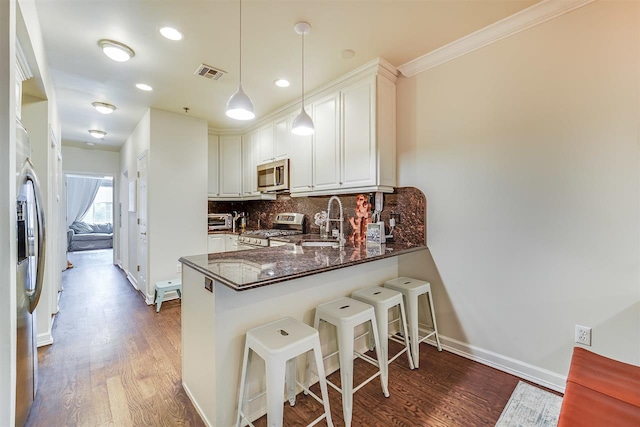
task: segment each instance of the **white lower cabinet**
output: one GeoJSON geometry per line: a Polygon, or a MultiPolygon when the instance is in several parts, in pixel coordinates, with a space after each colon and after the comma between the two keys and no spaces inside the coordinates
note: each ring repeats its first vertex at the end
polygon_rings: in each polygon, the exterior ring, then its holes
{"type": "Polygon", "coordinates": [[[225,240],[224,244],[225,250],[226,252],[238,250],[237,245],[238,240],[238,236],[233,234],[225,234],[224,236],[225,240]]]}
{"type": "Polygon", "coordinates": [[[209,234],[208,237],[208,253],[216,253],[225,252],[225,235],[221,234],[209,234]]]}

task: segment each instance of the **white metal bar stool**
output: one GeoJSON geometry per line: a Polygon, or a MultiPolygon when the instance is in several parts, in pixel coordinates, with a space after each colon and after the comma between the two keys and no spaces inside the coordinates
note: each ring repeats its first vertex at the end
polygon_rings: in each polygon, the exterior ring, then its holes
{"type": "MultiPolygon", "coordinates": [[[[383,377],[385,373],[380,368],[381,360],[380,344],[374,310],[372,306],[348,297],[344,297],[317,306],[314,321],[314,328],[318,329],[320,322],[324,321],[335,326],[337,330],[338,350],[324,357],[326,359],[339,353],[341,384],[341,389],[327,379],[329,385],[342,394],[343,414],[346,427],[351,427],[353,400],[353,394],[376,377],[381,375],[381,384],[384,395],[388,398],[387,379],[383,377]],[[354,350],[354,340],[361,337],[355,337],[355,327],[370,321],[375,344],[377,360],[354,350]],[[353,389],[353,354],[379,368],[377,372],[353,389]]],[[[307,365],[306,384],[309,384],[311,370],[309,362],[307,365]]]]}
{"type": "MultiPolygon", "coordinates": [[[[381,369],[383,372],[382,378],[388,380],[388,365],[406,352],[411,370],[415,368],[412,360],[407,329],[406,316],[402,293],[392,289],[381,287],[373,287],[371,288],[362,289],[352,293],[352,298],[364,302],[373,306],[377,323],[378,333],[380,339],[381,359],[382,357],[381,369]],[[388,339],[399,343],[404,344],[404,348],[389,359],[389,350],[388,339]],[[389,334],[389,324],[400,323],[401,331],[403,335],[403,340],[393,334],[389,334]],[[399,307],[399,316],[395,319],[389,321],[389,310],[395,307],[399,307]]],[[[372,333],[369,336],[369,349],[373,348],[373,344],[372,333]]]]}
{"type": "Polygon", "coordinates": [[[384,282],[384,287],[402,292],[406,306],[408,318],[410,343],[412,351],[412,356],[415,368],[419,368],[419,344],[434,335],[436,342],[438,351],[442,351],[438,333],[434,307],[430,283],[426,281],[404,277],[401,277],[384,282]],[[423,295],[428,299],[430,314],[433,326],[432,328],[426,325],[419,324],[419,307],[418,298],[423,295]],[[422,338],[419,334],[421,325],[426,334],[422,338]]]}
{"type": "Polygon", "coordinates": [[[237,422],[237,427],[241,427],[244,422],[253,427],[252,423],[247,417],[244,411],[245,404],[258,398],[266,393],[267,401],[267,426],[272,427],[281,427],[283,423],[283,392],[286,383],[288,397],[290,405],[295,406],[296,384],[304,388],[305,394],[309,394],[324,406],[324,413],[307,426],[313,426],[325,418],[328,426],[333,427],[330,411],[328,395],[318,331],[305,324],[290,317],[287,317],[258,327],[247,331],[240,385],[237,422]],[[302,384],[296,380],[296,357],[309,352],[313,352],[319,375],[319,380],[321,392],[321,399],[302,384]],[[266,381],[266,391],[247,400],[246,393],[246,382],[247,372],[253,353],[257,354],[265,361],[266,381]]]}

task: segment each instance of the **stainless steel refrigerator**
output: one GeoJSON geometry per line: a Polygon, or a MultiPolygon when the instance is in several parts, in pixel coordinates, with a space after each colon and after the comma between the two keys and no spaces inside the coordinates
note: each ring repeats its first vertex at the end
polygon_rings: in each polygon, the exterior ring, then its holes
{"type": "Polygon", "coordinates": [[[16,395],[16,426],[24,426],[36,393],[37,385],[37,361],[35,309],[39,300],[43,284],[45,253],[45,219],[41,194],[37,178],[30,160],[30,144],[28,134],[19,122],[17,128],[17,168],[18,176],[17,183],[16,222],[17,232],[17,272],[16,276],[17,314],[16,395]]]}

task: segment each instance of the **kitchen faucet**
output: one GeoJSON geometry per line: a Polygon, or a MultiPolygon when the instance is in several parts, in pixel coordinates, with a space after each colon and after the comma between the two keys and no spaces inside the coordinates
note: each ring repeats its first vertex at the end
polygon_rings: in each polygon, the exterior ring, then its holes
{"type": "Polygon", "coordinates": [[[337,196],[333,196],[328,200],[327,217],[326,230],[328,235],[330,228],[330,224],[332,221],[339,222],[339,234],[338,236],[339,248],[343,250],[345,242],[343,231],[343,208],[341,200],[337,196]],[[338,202],[339,208],[339,219],[331,219],[331,207],[334,200],[338,202]]]}

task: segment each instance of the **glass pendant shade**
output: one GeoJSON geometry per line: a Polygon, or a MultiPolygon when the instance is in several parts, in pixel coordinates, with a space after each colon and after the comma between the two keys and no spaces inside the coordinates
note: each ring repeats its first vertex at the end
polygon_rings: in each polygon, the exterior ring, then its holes
{"type": "Polygon", "coordinates": [[[238,120],[251,120],[255,117],[253,105],[249,97],[244,92],[241,84],[240,84],[237,91],[229,98],[226,110],[226,115],[231,118],[238,120]]]}
{"type": "Polygon", "coordinates": [[[303,107],[301,111],[296,117],[293,122],[291,131],[293,134],[305,136],[306,135],[312,135],[315,130],[313,122],[310,116],[306,112],[303,107]]]}

